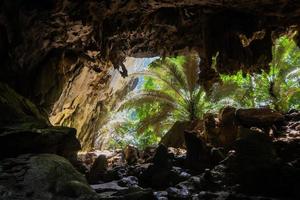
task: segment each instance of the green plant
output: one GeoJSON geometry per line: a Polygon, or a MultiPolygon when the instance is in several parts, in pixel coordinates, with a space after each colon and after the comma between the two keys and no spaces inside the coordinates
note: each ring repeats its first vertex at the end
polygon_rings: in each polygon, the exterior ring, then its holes
{"type": "Polygon", "coordinates": [[[199,68],[199,58],[194,54],[186,56],[180,56],[173,58],[158,59],[149,66],[148,70],[134,73],[129,76],[134,77],[144,77],[144,83],[142,89],[139,91],[134,91],[127,95],[129,96],[121,103],[119,110],[126,110],[131,111],[130,123],[121,124],[121,128],[117,129],[117,132],[122,132],[121,129],[125,127],[136,132],[140,140],[147,140],[142,137],[146,137],[151,141],[157,141],[171,126],[176,121],[192,121],[201,118],[203,114],[213,106],[207,101],[205,91],[197,84],[199,68]],[[158,137],[150,137],[150,135],[155,135],[158,137]]]}
{"type": "Polygon", "coordinates": [[[290,36],[284,36],[277,39],[273,48],[273,59],[270,65],[270,71],[264,71],[260,74],[252,74],[254,75],[245,74],[240,71],[234,75],[221,75],[222,84],[215,84],[211,98],[215,102],[221,102],[227,99],[227,103],[239,107],[251,107],[268,106],[279,111],[286,111],[292,108],[300,109],[300,91],[300,50],[290,36]],[[228,96],[225,99],[224,96],[228,96]]]}

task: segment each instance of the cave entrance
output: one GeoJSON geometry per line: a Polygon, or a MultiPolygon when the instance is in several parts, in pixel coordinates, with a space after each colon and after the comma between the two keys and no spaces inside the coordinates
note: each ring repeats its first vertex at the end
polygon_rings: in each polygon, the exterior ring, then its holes
{"type": "MultiPolygon", "coordinates": [[[[226,146],[235,140],[237,136],[236,127],[232,127],[231,133],[226,136],[218,135],[221,129],[223,118],[230,116],[229,124],[234,124],[235,112],[239,109],[255,108],[260,109],[272,109],[278,112],[286,112],[291,109],[299,109],[300,92],[299,71],[300,61],[297,57],[300,52],[298,47],[290,38],[283,36],[276,41],[273,50],[273,60],[270,64],[268,71],[249,74],[240,70],[230,74],[220,74],[218,80],[209,91],[199,85],[199,69],[200,59],[197,53],[191,52],[180,56],[163,58],[139,59],[128,58],[126,65],[130,74],[125,80],[126,84],[121,87],[126,92],[112,110],[106,124],[99,129],[95,147],[103,145],[103,140],[107,149],[124,148],[128,145],[132,145],[142,149],[150,145],[155,145],[160,142],[171,147],[184,147],[184,130],[193,131],[208,142],[218,146],[226,146]],[[212,126],[209,131],[207,126],[212,126]]],[[[115,86],[118,79],[113,78],[111,84],[115,86]]],[[[216,54],[213,64],[218,59],[216,54]]],[[[264,127],[260,127],[264,131],[268,131],[264,127]]]]}

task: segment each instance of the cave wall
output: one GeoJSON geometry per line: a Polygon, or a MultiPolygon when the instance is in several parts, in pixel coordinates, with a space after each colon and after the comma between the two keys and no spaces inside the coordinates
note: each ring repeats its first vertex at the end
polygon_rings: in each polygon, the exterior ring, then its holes
{"type": "MultiPolygon", "coordinates": [[[[76,1],[70,0],[2,0],[0,4],[0,53],[1,67],[0,80],[34,103],[47,114],[55,125],[67,125],[77,127],[79,139],[87,146],[91,145],[90,130],[95,131],[94,121],[99,119],[106,104],[110,101],[108,97],[109,89],[110,72],[112,68],[117,69],[125,77],[127,73],[124,63],[126,56],[147,57],[175,55],[189,49],[196,50],[201,58],[199,80],[202,86],[209,90],[212,83],[218,80],[218,73],[233,73],[240,69],[248,73],[258,72],[262,69],[267,69],[272,56],[271,52],[272,42],[275,38],[291,29],[299,29],[300,19],[300,2],[292,0],[263,0],[259,1],[237,0],[156,0],[143,1],[137,0],[114,1],[80,0],[76,1]],[[218,52],[216,69],[211,69],[211,58],[218,52]]],[[[295,40],[299,43],[299,36],[295,40]]]]}

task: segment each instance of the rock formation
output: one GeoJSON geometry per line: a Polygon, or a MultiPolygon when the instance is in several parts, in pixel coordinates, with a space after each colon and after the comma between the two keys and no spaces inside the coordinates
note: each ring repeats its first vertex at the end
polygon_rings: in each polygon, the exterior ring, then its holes
{"type": "MultiPolygon", "coordinates": [[[[88,149],[93,142],[92,134],[98,128],[97,117],[104,112],[109,89],[107,84],[111,77],[109,73],[111,68],[119,70],[124,76],[127,72],[123,63],[128,56],[139,57],[144,57],[174,55],[190,49],[197,51],[201,59],[199,81],[207,90],[218,78],[218,73],[233,73],[240,69],[249,73],[258,72],[262,69],[267,69],[271,58],[271,48],[273,39],[286,32],[299,29],[300,4],[296,1],[282,0],[275,2],[270,0],[256,1],[215,0],[159,1],[154,0],[146,1],[131,0],[125,1],[101,1],[91,0],[87,1],[53,0],[39,1],[35,0],[25,1],[15,1],[3,0],[0,4],[0,57],[2,65],[0,78],[19,93],[28,98],[54,116],[54,123],[76,127],[84,149],[88,149]],[[210,67],[212,57],[218,54],[215,70],[210,67]],[[82,93],[78,92],[80,87],[87,88],[89,92],[82,93]],[[84,106],[86,113],[82,115],[78,114],[83,112],[84,106]],[[86,112],[94,114],[87,116],[86,112]]],[[[299,43],[299,36],[294,39],[299,43]]]]}
{"type": "MultiPolygon", "coordinates": [[[[116,69],[123,78],[129,73],[124,64],[126,57],[146,57],[175,55],[191,50],[197,51],[201,59],[199,79],[200,84],[207,90],[218,80],[220,73],[232,74],[241,68],[246,73],[258,73],[262,70],[268,70],[268,64],[272,58],[272,41],[282,34],[300,30],[300,2],[291,0],[264,0],[260,1],[238,0],[151,0],[147,1],[135,0],[114,1],[102,0],[15,0],[1,0],[0,5],[0,134],[0,198],[5,200],[18,199],[91,199],[123,198],[128,199],[153,198],[153,192],[145,188],[124,186],[129,182],[136,182],[123,179],[130,168],[115,168],[106,172],[106,181],[122,180],[113,192],[103,193],[99,196],[92,190],[85,179],[70,163],[76,164],[76,154],[80,147],[80,142],[84,150],[91,149],[95,139],[94,134],[107,118],[107,106],[112,106],[135,85],[133,81],[112,96],[110,85],[116,69]],[[211,67],[212,59],[216,54],[216,65],[211,67]],[[61,126],[69,126],[77,128],[77,137],[75,129],[61,126]]],[[[173,159],[166,148],[160,147],[162,158],[157,155],[151,168],[139,167],[130,169],[138,171],[135,175],[145,174],[145,180],[151,180],[150,184],[167,190],[155,193],[155,197],[190,198],[192,193],[198,197],[221,197],[206,189],[214,191],[234,190],[235,186],[219,181],[224,165],[218,165],[214,170],[207,170],[200,175],[192,177],[183,170],[172,166],[173,159]],[[166,159],[166,166],[157,163],[157,160],[166,159]],[[194,188],[201,192],[196,194],[194,188]],[[160,183],[162,177],[166,179],[160,183]]],[[[251,171],[245,180],[237,178],[245,189],[251,182],[251,173],[258,174],[255,180],[270,185],[265,191],[267,196],[272,191],[278,191],[278,186],[271,181],[277,171],[281,182],[294,187],[292,192],[282,184],[283,190],[281,195],[289,195],[295,198],[299,184],[289,177],[299,177],[297,154],[274,169],[273,159],[266,168],[251,171]],[[266,173],[270,169],[277,170],[266,173]]],[[[237,144],[237,151],[244,147],[262,146],[266,143],[247,138],[237,144]]],[[[238,112],[239,123],[251,122],[256,123],[251,117],[244,116],[243,112],[238,112]]],[[[233,160],[233,164],[243,163],[243,158],[248,152],[241,151],[233,160]]],[[[205,121],[206,127],[215,130],[216,124],[211,116],[212,120],[205,121]]],[[[273,148],[269,141],[270,150],[266,151],[258,148],[257,154],[270,155],[273,148]]],[[[294,131],[299,128],[297,122],[290,122],[286,128],[294,131]]],[[[93,188],[100,191],[107,190],[107,185],[98,185],[93,188]]],[[[290,113],[286,118],[299,119],[299,114],[290,113]]],[[[232,124],[223,122],[224,127],[235,130],[232,124]]],[[[286,156],[285,151],[279,148],[278,152],[282,158],[286,156]]],[[[277,141],[276,145],[286,147],[286,143],[277,141]]],[[[282,116],[277,115],[275,122],[283,120],[282,116]]],[[[300,45],[300,36],[296,35],[295,40],[300,45]]],[[[260,195],[259,188],[251,188],[260,195]]],[[[262,157],[258,162],[263,163],[266,159],[262,157]]],[[[110,185],[117,186],[114,181],[110,185]]],[[[179,164],[181,158],[176,158],[179,164]]],[[[287,148],[287,152],[294,151],[287,148]]]]}

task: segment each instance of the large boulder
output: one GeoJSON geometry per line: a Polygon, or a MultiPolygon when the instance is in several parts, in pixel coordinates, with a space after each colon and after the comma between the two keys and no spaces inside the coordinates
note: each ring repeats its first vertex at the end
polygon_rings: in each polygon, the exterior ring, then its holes
{"type": "Polygon", "coordinates": [[[74,159],[78,150],[80,150],[80,144],[76,137],[76,129],[64,127],[55,127],[51,126],[48,120],[47,115],[40,110],[30,101],[16,92],[7,85],[0,82],[0,109],[1,113],[0,118],[0,159],[7,157],[13,157],[20,154],[33,153],[51,153],[60,155],[70,159],[74,159]]]}
{"type": "Polygon", "coordinates": [[[231,144],[232,142],[236,140],[238,131],[238,127],[236,121],[236,115],[235,117],[236,108],[228,106],[221,110],[219,118],[220,121],[219,126],[219,141],[222,146],[227,146],[231,144]]]}
{"type": "Polygon", "coordinates": [[[204,129],[202,134],[204,139],[206,140],[206,142],[210,143],[216,146],[220,145],[220,138],[219,140],[220,130],[218,126],[217,127],[217,122],[214,114],[210,113],[206,113],[204,116],[204,129]]]}
{"type": "Polygon", "coordinates": [[[137,162],[139,157],[139,153],[137,148],[132,145],[127,145],[125,149],[124,150],[124,157],[127,163],[128,164],[130,165],[138,163],[137,162]]]}
{"type": "Polygon", "coordinates": [[[64,158],[53,154],[40,154],[38,155],[24,154],[14,158],[3,159],[0,163],[0,200],[12,200],[16,199],[28,200],[41,199],[45,200],[62,199],[66,200],[80,197],[89,196],[91,200],[96,194],[88,184],[84,176],[74,169],[71,163],[64,158]]]}
{"type": "Polygon", "coordinates": [[[6,129],[18,127],[27,128],[33,128],[31,127],[40,128],[44,128],[50,125],[47,115],[40,110],[30,101],[16,92],[6,84],[0,82],[0,109],[1,113],[0,118],[0,133],[6,129]]]}
{"type": "Polygon", "coordinates": [[[98,183],[96,182],[103,178],[104,174],[106,171],[108,167],[108,163],[107,159],[105,155],[99,155],[95,160],[92,166],[88,175],[88,181],[91,183],[98,183]]]}
{"type": "Polygon", "coordinates": [[[272,142],[271,138],[265,135],[258,132],[254,132],[242,138],[236,140],[231,147],[235,152],[235,157],[234,166],[236,170],[241,171],[250,171],[254,168],[263,167],[267,167],[276,163],[276,157],[277,159],[276,151],[272,142]]]}
{"type": "Polygon", "coordinates": [[[76,137],[76,130],[72,128],[62,127],[46,127],[48,128],[38,129],[34,128],[30,129],[21,129],[17,128],[4,131],[5,132],[0,132],[0,159],[7,157],[12,157],[16,156],[20,154],[33,153],[46,153],[57,154],[65,157],[69,159],[74,159],[78,150],[80,150],[80,144],[76,137]]]}
{"type": "Polygon", "coordinates": [[[239,123],[246,127],[258,127],[267,128],[271,126],[276,123],[284,121],[284,116],[280,113],[268,108],[252,108],[248,109],[238,109],[236,112],[236,116],[239,123]]]}
{"type": "Polygon", "coordinates": [[[209,155],[210,151],[206,144],[201,138],[197,137],[197,133],[185,131],[184,137],[187,150],[186,157],[186,166],[189,168],[196,170],[202,170],[207,167],[209,166],[209,155]]]}
{"type": "Polygon", "coordinates": [[[236,141],[232,147],[236,152],[229,157],[228,157],[225,162],[228,168],[227,172],[235,174],[232,179],[233,180],[240,185],[240,190],[245,193],[268,196],[280,196],[288,198],[298,196],[299,181],[300,175],[300,168],[294,168],[290,165],[282,164],[278,159],[272,140],[267,136],[263,134],[254,132],[236,141]]]}
{"type": "Polygon", "coordinates": [[[142,173],[141,178],[142,184],[146,186],[150,186],[154,188],[161,189],[165,188],[169,186],[172,174],[171,172],[172,166],[172,162],[168,153],[168,151],[167,147],[161,144],[162,145],[159,145],[154,156],[153,160],[153,164],[149,165],[149,167],[142,173]]]}
{"type": "Polygon", "coordinates": [[[185,143],[184,136],[184,132],[185,130],[190,131],[197,129],[199,131],[201,131],[203,128],[203,121],[201,120],[195,120],[194,122],[186,121],[176,121],[169,131],[167,132],[161,140],[161,143],[165,145],[167,147],[181,148],[184,147],[185,143]]]}

